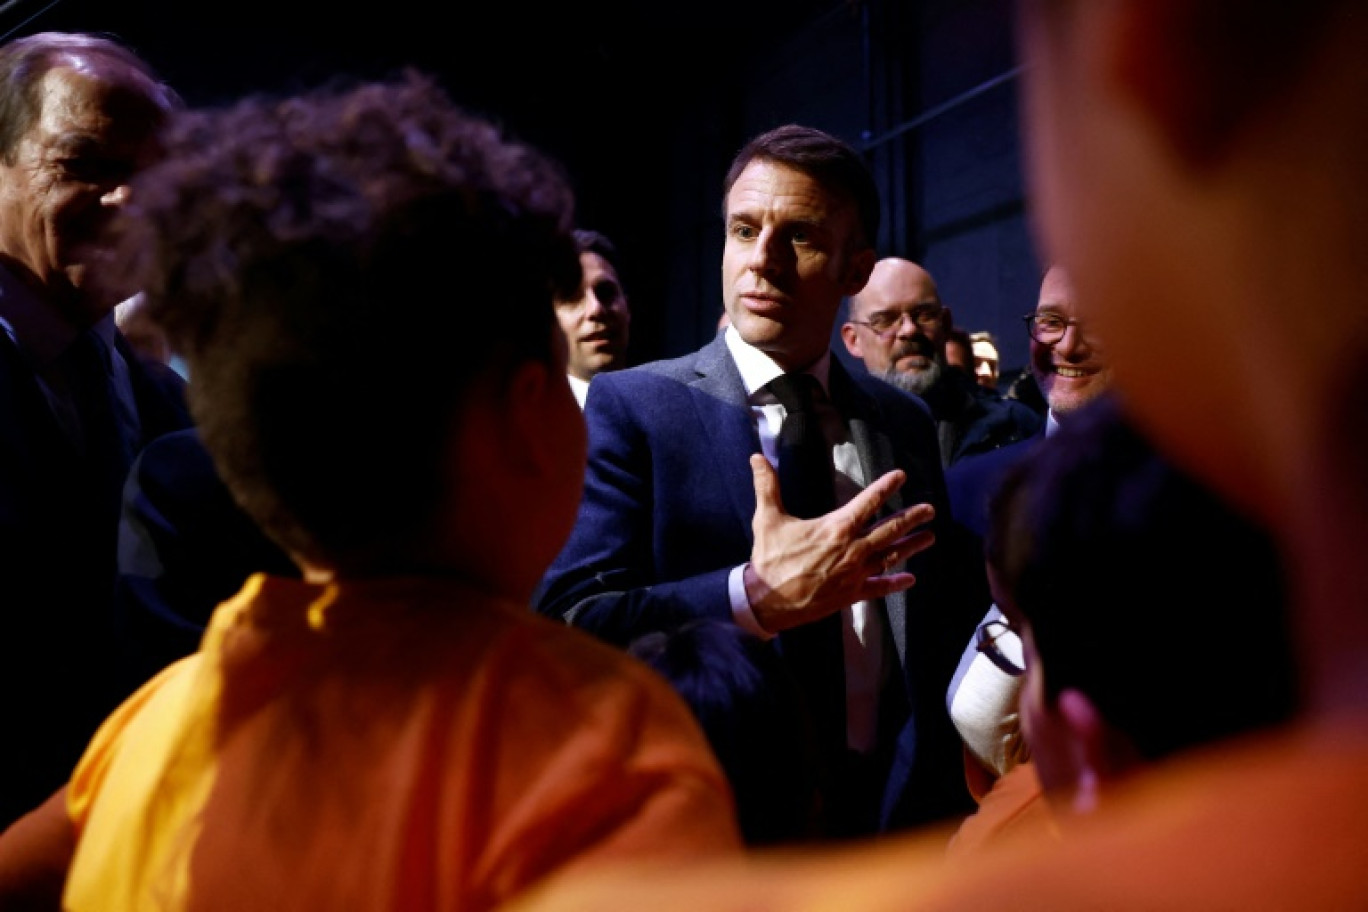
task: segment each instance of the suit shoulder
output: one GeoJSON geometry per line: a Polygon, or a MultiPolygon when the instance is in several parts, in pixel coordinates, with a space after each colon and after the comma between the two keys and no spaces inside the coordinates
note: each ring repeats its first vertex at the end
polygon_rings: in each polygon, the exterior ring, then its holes
{"type": "Polygon", "coordinates": [[[1038,433],[993,449],[970,455],[956,462],[946,470],[947,481],[956,480],[963,480],[970,483],[997,475],[1025,456],[1033,444],[1044,438],[1038,433]]]}
{"type": "Polygon", "coordinates": [[[685,355],[666,359],[660,359],[642,364],[633,369],[639,373],[679,380],[691,379],[697,376],[697,366],[700,354],[696,351],[685,355]]]}
{"type": "Polygon", "coordinates": [[[990,412],[995,412],[1009,420],[1018,427],[1034,431],[1043,427],[1045,419],[1041,413],[1023,402],[1003,396],[992,391],[978,387],[979,402],[990,412]]]}
{"type": "Polygon", "coordinates": [[[981,536],[985,534],[988,522],[988,502],[1012,465],[1026,456],[1037,443],[1044,439],[1043,433],[1037,433],[997,448],[966,456],[952,464],[945,472],[946,485],[953,516],[981,536]]]}
{"type": "Polygon", "coordinates": [[[697,375],[680,363],[683,359],[651,362],[597,375],[593,380],[585,402],[584,415],[592,429],[603,423],[614,424],[634,416],[636,421],[651,423],[664,412],[671,412],[687,400],[689,393],[688,385],[697,375]]]}
{"type": "Polygon", "coordinates": [[[699,353],[694,352],[680,357],[654,360],[620,370],[600,374],[593,379],[595,383],[604,382],[605,385],[634,390],[644,387],[657,386],[666,381],[686,383],[698,378],[697,362],[699,353]]]}

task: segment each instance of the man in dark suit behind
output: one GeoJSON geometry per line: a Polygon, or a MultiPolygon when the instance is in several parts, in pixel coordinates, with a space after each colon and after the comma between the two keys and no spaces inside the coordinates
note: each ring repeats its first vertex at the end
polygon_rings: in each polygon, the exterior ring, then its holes
{"type": "Polygon", "coordinates": [[[883,382],[847,373],[828,348],[841,299],[860,290],[871,272],[880,213],[877,190],[862,160],[845,142],[815,129],[788,124],[754,138],[735,158],[725,181],[723,295],[730,326],[693,355],[601,375],[588,393],[585,413],[590,443],[586,487],[575,530],[545,578],[536,607],[623,645],[647,630],[669,628],[695,616],[730,619],[768,640],[798,676],[808,698],[821,768],[822,839],[857,836],[959,814],[972,806],[961,774],[959,744],[941,700],[962,644],[987,603],[980,555],[967,555],[958,567],[934,425],[923,403],[883,382]],[[770,381],[802,374],[814,376],[821,389],[814,393],[837,507],[812,519],[799,519],[786,510],[775,471],[781,427],[788,413],[770,381]],[[811,663],[814,647],[829,663],[811,663]]]}
{"type": "Polygon", "coordinates": [[[110,641],[109,609],[114,576],[119,494],[129,463],[146,440],[191,423],[183,402],[183,380],[166,366],[140,361],[114,326],[115,289],[98,287],[98,254],[91,248],[111,210],[124,202],[129,176],[156,153],[155,131],[178,100],[137,56],[108,39],[77,34],[40,33],[0,46],[0,540],[3,613],[0,626],[0,827],[39,802],[64,781],[98,722],[135,683],[119,675],[110,641]]]}

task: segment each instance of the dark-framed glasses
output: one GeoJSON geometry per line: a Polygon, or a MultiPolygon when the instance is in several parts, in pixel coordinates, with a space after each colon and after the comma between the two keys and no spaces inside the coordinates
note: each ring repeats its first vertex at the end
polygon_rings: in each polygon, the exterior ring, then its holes
{"type": "Polygon", "coordinates": [[[869,320],[850,320],[849,322],[865,326],[875,334],[881,336],[886,335],[901,325],[904,318],[910,317],[915,325],[924,330],[933,330],[940,326],[943,318],[944,308],[938,304],[921,304],[904,311],[893,310],[887,311],[877,311],[869,315],[869,320]]]}
{"type": "Polygon", "coordinates": [[[1033,340],[1043,345],[1052,346],[1061,341],[1069,327],[1079,327],[1081,322],[1076,319],[1067,319],[1058,314],[1049,312],[1039,312],[1025,315],[1021,318],[1026,325],[1028,333],[1033,340]]]}
{"type": "Polygon", "coordinates": [[[976,629],[974,643],[976,650],[981,653],[999,669],[1009,676],[1019,676],[1024,674],[1021,641],[1016,629],[1006,619],[994,619],[983,623],[976,629]]]}

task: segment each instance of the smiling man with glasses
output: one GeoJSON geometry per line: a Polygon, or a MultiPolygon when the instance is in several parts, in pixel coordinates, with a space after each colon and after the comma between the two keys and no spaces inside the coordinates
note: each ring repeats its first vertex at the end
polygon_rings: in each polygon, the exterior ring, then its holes
{"type": "Polygon", "coordinates": [[[1004,445],[1034,436],[1041,426],[1040,416],[1022,403],[1007,400],[993,390],[979,386],[971,375],[948,369],[945,346],[953,326],[952,311],[942,303],[934,278],[918,264],[896,256],[878,260],[864,289],[849,298],[849,316],[841,331],[848,353],[863,361],[869,373],[924,400],[936,421],[942,464],[947,467],[967,456],[993,450],[1004,445]]]}
{"type": "MultiPolygon", "coordinates": [[[[1058,264],[1048,267],[1043,277],[1035,310],[1021,317],[1030,339],[1030,375],[1047,406],[1042,436],[1052,436],[1073,412],[1100,396],[1111,386],[1112,373],[1105,349],[1083,318],[1070,275],[1058,264]]],[[[1041,435],[1036,433],[1010,445],[958,462],[946,475],[954,517],[980,536],[985,530],[988,500],[1008,467],[1017,461],[1041,435]]]]}
{"type": "Polygon", "coordinates": [[[1047,425],[1056,425],[1062,415],[1067,415],[1098,396],[1110,385],[1111,372],[1100,344],[1080,319],[1072,282],[1062,267],[1055,265],[1048,269],[1043,279],[1035,312],[1023,316],[1030,339],[1030,364],[1036,382],[1048,404],[1047,425]]]}

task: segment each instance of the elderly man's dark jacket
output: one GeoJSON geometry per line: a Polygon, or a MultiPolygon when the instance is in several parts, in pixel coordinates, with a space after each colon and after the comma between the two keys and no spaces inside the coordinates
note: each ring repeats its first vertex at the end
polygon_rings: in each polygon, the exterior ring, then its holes
{"type": "MultiPolygon", "coordinates": [[[[62,429],[30,365],[8,334],[0,331],[0,578],[5,582],[0,598],[0,753],[0,827],[37,804],[68,779],[81,750],[105,715],[138,683],[125,675],[112,634],[111,604],[116,562],[116,540],[122,478],[95,468],[62,429]]],[[[139,446],[160,435],[192,424],[184,399],[185,381],[166,365],[140,360],[119,334],[115,346],[127,364],[140,426],[139,446]]]]}

